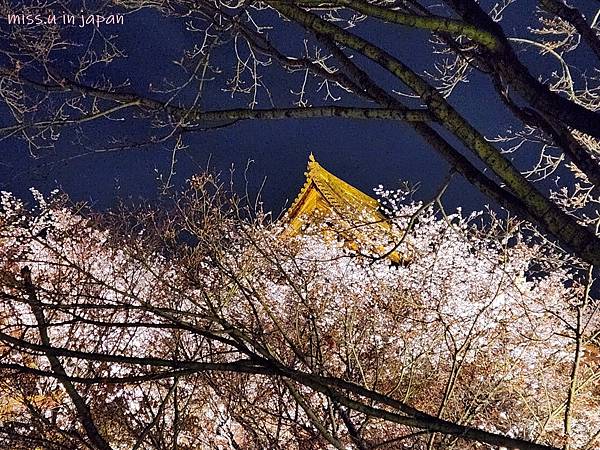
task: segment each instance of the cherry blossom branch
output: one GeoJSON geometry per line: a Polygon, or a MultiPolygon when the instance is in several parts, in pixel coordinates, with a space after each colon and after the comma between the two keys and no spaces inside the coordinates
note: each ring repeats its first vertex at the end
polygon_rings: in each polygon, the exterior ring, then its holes
{"type": "MultiPolygon", "coordinates": [[[[63,356],[95,361],[106,361],[129,364],[152,365],[163,367],[185,368],[194,372],[203,371],[229,371],[256,374],[265,374],[282,375],[324,394],[343,405],[370,416],[405,425],[458,436],[467,439],[524,450],[556,450],[555,448],[484,431],[479,429],[455,424],[421,412],[403,403],[356,384],[333,377],[326,377],[302,372],[288,368],[275,361],[269,361],[259,357],[249,360],[223,364],[190,362],[138,357],[131,357],[70,350],[29,343],[0,332],[0,339],[11,344],[46,354],[50,357],[63,356]],[[367,405],[338,392],[335,388],[346,390],[400,410],[409,415],[402,415],[367,405]]],[[[87,384],[105,382],[103,378],[70,377],[62,370],[55,371],[52,373],[64,383],[78,382],[87,384]]],[[[137,382],[145,379],[140,377],[126,377],[116,381],[137,382]]],[[[183,376],[185,371],[174,373],[169,376],[183,376]]],[[[152,375],[148,375],[146,379],[152,379],[152,375]]]]}
{"type": "Polygon", "coordinates": [[[576,306],[576,323],[574,327],[575,352],[570,375],[570,383],[567,395],[564,414],[564,426],[566,441],[565,446],[565,450],[570,450],[572,443],[572,415],[575,405],[577,391],[579,380],[579,375],[582,353],[584,326],[583,315],[591,299],[590,295],[594,281],[593,275],[594,267],[590,266],[587,271],[584,283],[584,289],[581,304],[576,306]]]}
{"type": "MultiPolygon", "coordinates": [[[[63,379],[62,383],[77,411],[80,420],[91,442],[100,450],[111,450],[112,448],[99,431],[95,423],[90,409],[71,381],[63,379]]],[[[31,279],[31,270],[26,266],[20,271],[31,303],[31,309],[38,324],[39,333],[43,348],[44,347],[50,348],[50,341],[48,333],[47,323],[43,309],[39,305],[35,288],[31,279]]],[[[66,375],[65,368],[55,354],[44,352],[48,360],[53,371],[60,375],[66,375]]]]}
{"type": "Polygon", "coordinates": [[[324,377],[302,373],[285,368],[278,368],[287,376],[324,394],[338,402],[342,405],[370,416],[401,424],[451,435],[455,435],[465,439],[471,439],[489,444],[524,450],[558,450],[557,448],[491,433],[475,428],[455,424],[415,410],[400,402],[387,398],[382,395],[358,385],[328,377],[324,377]],[[343,394],[332,388],[332,385],[348,389],[355,393],[396,408],[410,415],[402,415],[368,405],[343,394]]]}

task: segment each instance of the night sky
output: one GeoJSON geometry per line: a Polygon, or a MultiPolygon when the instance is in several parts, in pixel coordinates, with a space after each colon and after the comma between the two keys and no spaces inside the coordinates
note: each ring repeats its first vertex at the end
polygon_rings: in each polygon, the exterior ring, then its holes
{"type": "MultiPolygon", "coordinates": [[[[186,178],[208,166],[228,177],[232,165],[239,190],[243,188],[244,170],[250,160],[248,176],[250,190],[255,193],[265,178],[262,197],[267,208],[279,211],[292,200],[302,185],[308,156],[311,151],[324,167],[369,194],[379,183],[390,188],[398,187],[402,179],[421,184],[416,198],[425,199],[438,188],[449,167],[407,125],[397,122],[343,120],[339,119],[305,119],[301,120],[241,122],[229,127],[185,135],[187,150],[177,153],[176,174],[172,181],[176,188],[182,188],[186,178]]],[[[157,195],[158,177],[168,175],[172,154],[170,145],[153,145],[140,149],[81,156],[83,144],[75,142],[77,137],[72,130],[64,130],[54,150],[40,152],[32,158],[26,145],[18,139],[6,139],[1,142],[3,156],[0,165],[0,188],[27,197],[27,190],[31,185],[46,193],[55,187],[64,190],[74,201],[87,201],[94,209],[104,209],[114,205],[117,199],[152,199],[157,195]]],[[[156,11],[146,9],[126,16],[124,25],[110,28],[110,34],[118,34],[118,42],[127,57],[98,69],[89,76],[105,76],[117,81],[130,80],[130,91],[145,93],[149,84],[159,85],[162,79],[181,77],[180,69],[171,62],[178,59],[184,49],[192,48],[199,36],[186,30],[184,20],[163,17],[156,11]]],[[[452,103],[489,138],[514,125],[484,76],[474,73],[467,84],[460,85],[451,98],[452,103]]],[[[369,22],[358,27],[359,32],[396,54],[416,68],[425,68],[432,59],[426,33],[369,22]]],[[[82,140],[92,147],[108,135],[144,138],[151,131],[143,121],[128,120],[123,123],[98,123],[87,127],[82,140]]],[[[466,210],[479,209],[489,201],[459,177],[455,178],[445,197],[445,203],[450,209],[460,205],[466,210]]],[[[520,0],[506,11],[505,30],[511,37],[524,35],[533,15],[534,2],[520,0]]],[[[297,87],[290,75],[284,81],[281,71],[264,75],[278,106],[290,106],[294,98],[289,90],[297,87]]],[[[204,106],[224,109],[245,105],[243,101],[230,99],[217,81],[207,86],[204,106]]],[[[555,59],[537,57],[535,68],[541,72],[557,66],[555,59]]],[[[56,64],[69,73],[69,55],[58,54],[56,64]]],[[[71,38],[85,40],[90,30],[74,30],[71,38]]],[[[0,107],[2,126],[10,125],[13,119],[0,107]]],[[[224,68],[228,65],[228,54],[214,56],[224,68]]],[[[521,54],[524,60],[536,56],[533,52],[521,54]]],[[[290,41],[301,41],[301,37],[289,35],[290,41]]],[[[257,107],[269,107],[263,98],[257,107]]],[[[2,27],[8,27],[4,16],[0,21],[2,27]]],[[[401,89],[399,84],[387,85],[392,88],[401,89]]],[[[339,105],[352,103],[342,100],[339,105]]]]}

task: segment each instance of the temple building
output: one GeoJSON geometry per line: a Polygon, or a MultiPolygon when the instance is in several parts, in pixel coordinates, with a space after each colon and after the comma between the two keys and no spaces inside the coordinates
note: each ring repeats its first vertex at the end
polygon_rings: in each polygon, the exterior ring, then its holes
{"type": "Polygon", "coordinates": [[[400,233],[394,230],[390,219],[382,212],[379,202],[331,173],[321,166],[310,153],[304,186],[286,213],[286,219],[289,229],[289,236],[307,232],[312,227],[317,227],[319,231],[332,238],[344,241],[346,247],[354,251],[376,257],[384,257],[397,264],[405,264],[409,261],[405,256],[394,250],[394,241],[401,239],[400,233]]]}

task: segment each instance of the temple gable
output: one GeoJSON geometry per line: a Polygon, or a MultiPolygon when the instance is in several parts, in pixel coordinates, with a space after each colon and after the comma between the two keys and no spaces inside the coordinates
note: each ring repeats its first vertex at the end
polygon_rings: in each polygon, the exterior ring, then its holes
{"type": "MultiPolygon", "coordinates": [[[[385,248],[394,247],[389,243],[400,238],[393,230],[390,220],[381,212],[379,202],[331,173],[319,164],[311,152],[305,174],[305,183],[294,201],[287,211],[285,220],[288,226],[288,235],[294,235],[305,232],[311,227],[316,226],[319,231],[344,241],[347,247],[353,250],[376,255],[386,254],[385,248]]],[[[407,262],[403,256],[395,251],[386,256],[395,263],[407,262]]]]}

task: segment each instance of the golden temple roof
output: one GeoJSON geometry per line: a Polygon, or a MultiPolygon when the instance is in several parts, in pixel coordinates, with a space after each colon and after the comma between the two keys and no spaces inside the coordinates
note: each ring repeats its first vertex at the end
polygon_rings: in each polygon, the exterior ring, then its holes
{"type": "MultiPolygon", "coordinates": [[[[309,157],[305,182],[300,192],[286,213],[286,221],[288,225],[288,235],[294,235],[303,232],[306,227],[311,224],[326,224],[328,229],[334,233],[338,238],[342,238],[350,248],[367,250],[371,253],[384,254],[383,242],[373,242],[373,238],[385,236],[389,239],[393,240],[391,223],[387,217],[381,212],[379,202],[331,173],[321,166],[311,153],[309,157]]],[[[404,262],[404,257],[395,251],[386,256],[394,262],[404,262]]]]}
{"type": "Polygon", "coordinates": [[[306,180],[300,192],[290,207],[287,212],[288,220],[293,229],[298,231],[308,218],[314,217],[315,211],[325,215],[333,213],[347,219],[352,219],[354,223],[360,213],[362,222],[373,224],[378,223],[387,228],[389,226],[387,218],[380,212],[378,201],[337,177],[322,167],[315,159],[311,152],[305,174],[306,180]]]}

